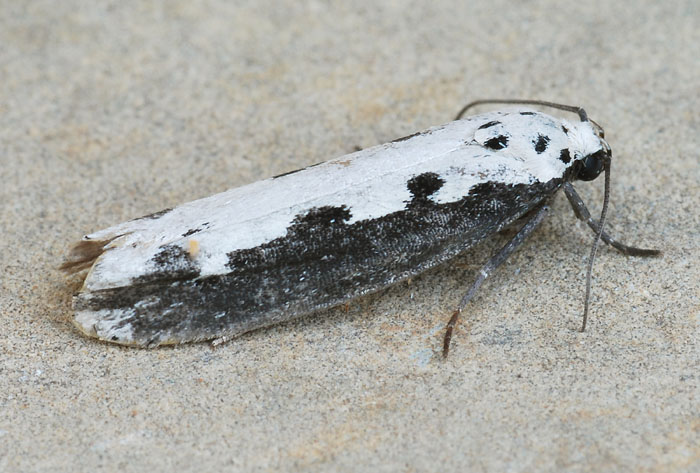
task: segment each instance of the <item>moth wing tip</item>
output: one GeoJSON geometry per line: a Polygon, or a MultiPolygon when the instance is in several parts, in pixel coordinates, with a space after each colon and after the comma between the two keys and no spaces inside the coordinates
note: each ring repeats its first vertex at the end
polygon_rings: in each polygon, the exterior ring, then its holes
{"type": "Polygon", "coordinates": [[[72,320],[73,325],[84,335],[89,337],[116,344],[138,346],[140,342],[135,339],[132,326],[129,319],[129,312],[118,309],[104,309],[94,310],[90,308],[81,308],[76,306],[84,297],[89,297],[89,293],[78,293],[73,300],[74,312],[72,320]]]}
{"type": "MultiPolygon", "coordinates": [[[[76,310],[72,319],[73,325],[85,336],[99,340],[103,342],[134,348],[139,348],[150,349],[159,347],[177,345],[189,341],[170,333],[166,336],[161,332],[152,333],[149,339],[137,336],[134,332],[130,323],[117,323],[105,315],[110,310],[87,310],[76,310]]],[[[81,297],[78,294],[76,298],[81,297]]]]}

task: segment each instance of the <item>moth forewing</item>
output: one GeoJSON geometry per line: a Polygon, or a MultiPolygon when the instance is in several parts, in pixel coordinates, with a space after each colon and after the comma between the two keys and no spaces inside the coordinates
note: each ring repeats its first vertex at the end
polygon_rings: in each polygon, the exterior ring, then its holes
{"type": "Polygon", "coordinates": [[[230,190],[85,236],[63,266],[70,271],[89,267],[82,290],[74,297],[75,323],[88,335],[120,344],[146,346],[228,338],[324,308],[339,305],[361,295],[374,292],[440,264],[532,212],[543,217],[542,207],[564,183],[575,178],[585,159],[603,148],[602,140],[590,122],[570,123],[533,110],[496,111],[472,116],[300,170],[230,190]]]}

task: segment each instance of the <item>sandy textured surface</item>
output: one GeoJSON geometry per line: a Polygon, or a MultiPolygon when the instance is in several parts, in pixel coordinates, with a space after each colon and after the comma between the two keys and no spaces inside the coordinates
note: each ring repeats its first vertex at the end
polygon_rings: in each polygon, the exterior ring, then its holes
{"type": "MultiPolygon", "coordinates": [[[[0,471],[296,471],[700,471],[700,215],[700,58],[700,5],[696,2],[394,2],[352,2],[355,7],[330,7],[324,2],[137,2],[7,1],[0,1],[0,320],[0,471]],[[662,259],[631,259],[604,248],[596,264],[590,330],[578,334],[590,232],[575,220],[562,194],[552,216],[482,289],[456,332],[451,358],[444,362],[439,357],[444,323],[483,261],[502,241],[488,242],[450,264],[353,305],[250,334],[215,349],[204,343],[150,351],[113,346],[82,337],[71,324],[70,300],[80,283],[56,271],[72,243],[86,232],[405,135],[449,120],[464,102],[483,97],[539,98],[583,105],[605,129],[614,153],[610,231],[633,243],[665,249],[662,259]]],[[[595,212],[599,211],[603,180],[577,186],[595,212]]]]}

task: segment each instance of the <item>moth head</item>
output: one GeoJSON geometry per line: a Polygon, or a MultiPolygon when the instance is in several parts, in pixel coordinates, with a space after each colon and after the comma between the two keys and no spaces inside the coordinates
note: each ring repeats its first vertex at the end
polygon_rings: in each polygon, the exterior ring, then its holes
{"type": "Polygon", "coordinates": [[[590,154],[577,161],[575,173],[577,180],[590,181],[596,179],[605,168],[605,162],[611,158],[611,151],[609,147],[606,149],[601,149],[592,154],[590,154]]]}
{"type": "Polygon", "coordinates": [[[589,120],[590,121],[580,123],[577,128],[582,131],[581,136],[577,137],[580,141],[580,146],[579,150],[574,157],[573,170],[573,177],[578,180],[589,181],[596,179],[604,170],[612,155],[611,149],[604,137],[604,131],[596,122],[589,120]]]}

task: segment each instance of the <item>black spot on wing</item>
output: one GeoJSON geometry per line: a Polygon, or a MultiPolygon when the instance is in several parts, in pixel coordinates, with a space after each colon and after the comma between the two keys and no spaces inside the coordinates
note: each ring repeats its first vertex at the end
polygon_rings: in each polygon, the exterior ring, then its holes
{"type": "Polygon", "coordinates": [[[201,229],[191,229],[182,234],[182,237],[187,237],[192,235],[201,231],[201,229]]]}
{"type": "Polygon", "coordinates": [[[527,111],[523,112],[520,112],[520,115],[528,116],[529,115],[535,115],[535,112],[532,112],[527,111]]]}
{"type": "Polygon", "coordinates": [[[193,262],[188,252],[179,246],[175,245],[164,245],[161,249],[151,260],[155,267],[155,269],[149,273],[138,278],[136,283],[146,283],[156,281],[186,279],[194,278],[199,276],[200,272],[199,268],[193,262]]]}
{"type": "Polygon", "coordinates": [[[561,150],[559,158],[563,163],[568,164],[571,160],[569,149],[564,148],[566,149],[561,150]]]}
{"type": "Polygon", "coordinates": [[[446,182],[435,173],[431,172],[427,172],[414,177],[407,182],[407,187],[415,199],[424,200],[439,190],[444,184],[446,182]]]}
{"type": "Polygon", "coordinates": [[[319,227],[326,227],[332,225],[336,225],[343,224],[351,218],[351,211],[344,205],[339,206],[324,206],[311,209],[302,215],[298,215],[294,220],[292,224],[296,229],[319,227]]]}
{"type": "Polygon", "coordinates": [[[490,149],[497,150],[503,149],[507,147],[509,140],[507,136],[503,135],[499,135],[488,140],[484,143],[484,146],[490,149]]]}
{"type": "Polygon", "coordinates": [[[566,126],[562,125],[561,127],[563,132],[568,135],[569,131],[569,130],[566,126]]]}
{"type": "Polygon", "coordinates": [[[484,129],[489,128],[493,126],[501,124],[501,122],[499,121],[490,121],[478,127],[478,129],[484,129]]]}
{"type": "Polygon", "coordinates": [[[539,154],[543,153],[547,148],[548,145],[550,141],[550,137],[540,134],[539,134],[537,139],[532,141],[536,152],[539,154]]]}

